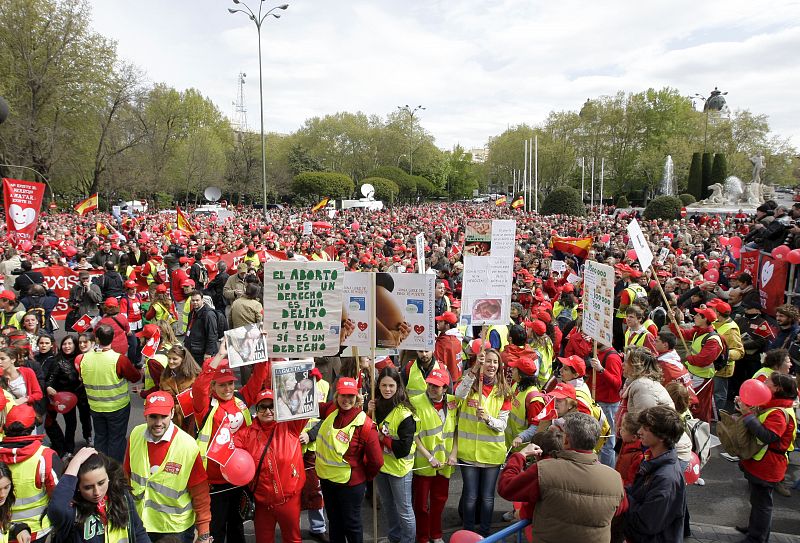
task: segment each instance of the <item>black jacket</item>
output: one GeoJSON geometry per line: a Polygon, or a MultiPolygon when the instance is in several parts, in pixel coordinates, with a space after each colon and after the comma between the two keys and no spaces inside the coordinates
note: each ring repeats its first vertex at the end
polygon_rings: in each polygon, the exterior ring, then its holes
{"type": "Polygon", "coordinates": [[[191,311],[189,318],[189,326],[184,343],[186,347],[195,357],[201,363],[203,359],[203,355],[215,355],[218,350],[218,345],[219,335],[217,329],[217,318],[214,310],[204,304],[200,309],[191,311]]]}
{"type": "Polygon", "coordinates": [[[113,271],[107,271],[95,279],[95,282],[101,290],[103,300],[110,297],[114,298],[118,298],[124,295],[124,280],[120,273],[113,271]]]}
{"type": "Polygon", "coordinates": [[[75,356],[69,358],[60,353],[56,358],[49,372],[46,377],[46,387],[52,388],[58,392],[64,391],[76,393],[82,386],[81,380],[75,367],[75,356]]]}
{"type": "Polygon", "coordinates": [[[225,310],[226,305],[223,293],[224,286],[230,275],[224,271],[218,273],[208,284],[208,286],[204,289],[204,293],[210,296],[214,304],[215,309],[223,311],[225,310]]]}
{"type": "Polygon", "coordinates": [[[26,294],[29,287],[35,284],[44,284],[44,277],[42,273],[37,271],[29,271],[21,273],[15,280],[13,288],[22,295],[26,294]]]}
{"type": "Polygon", "coordinates": [[[628,501],[628,510],[625,515],[625,535],[627,540],[633,542],[664,543],[681,543],[684,539],[684,512],[686,508],[686,497],[684,476],[674,448],[654,459],[642,462],[633,484],[626,489],[628,501]]]}

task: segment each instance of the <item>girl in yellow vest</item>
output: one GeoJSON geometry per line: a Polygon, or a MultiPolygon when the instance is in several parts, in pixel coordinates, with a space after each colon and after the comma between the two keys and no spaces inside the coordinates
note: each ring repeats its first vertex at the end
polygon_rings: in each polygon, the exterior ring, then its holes
{"type": "Polygon", "coordinates": [[[785,374],[789,374],[792,364],[788,351],[785,349],[774,349],[763,355],[763,360],[762,367],[751,378],[766,382],[770,375],[774,372],[785,374]]]}
{"type": "Polygon", "coordinates": [[[169,392],[173,397],[176,407],[173,422],[192,436],[196,433],[196,423],[193,410],[185,414],[180,405],[178,396],[191,388],[201,369],[189,351],[182,344],[175,344],[167,351],[167,366],[162,373],[159,385],[161,390],[169,392]]]}
{"type": "Polygon", "coordinates": [[[31,536],[29,527],[24,523],[11,522],[11,509],[15,501],[14,487],[12,474],[7,464],[0,462],[0,542],[7,543],[10,541],[30,541],[31,536]]]}
{"type": "Polygon", "coordinates": [[[479,506],[481,524],[478,532],[485,536],[490,534],[494,503],[495,487],[501,465],[506,458],[505,431],[512,405],[510,388],[504,377],[500,353],[496,350],[490,349],[478,354],[475,365],[465,373],[454,394],[460,401],[456,447],[450,455],[457,457],[461,467],[463,483],[462,500],[463,526],[465,530],[475,531],[475,513],[479,506]]]}
{"type": "Polygon", "coordinates": [[[383,451],[384,462],[376,481],[382,504],[390,541],[402,543],[415,543],[416,527],[412,503],[412,470],[416,447],[414,439],[417,427],[413,408],[408,399],[399,373],[393,365],[385,367],[380,373],[377,382],[379,392],[376,399],[369,401],[369,412],[374,415],[383,451]]]}
{"type": "Polygon", "coordinates": [[[60,542],[67,543],[125,543],[129,541],[150,541],[128,491],[128,482],[122,469],[117,462],[91,448],[82,448],[73,458],[53,492],[47,512],[60,542]]]}

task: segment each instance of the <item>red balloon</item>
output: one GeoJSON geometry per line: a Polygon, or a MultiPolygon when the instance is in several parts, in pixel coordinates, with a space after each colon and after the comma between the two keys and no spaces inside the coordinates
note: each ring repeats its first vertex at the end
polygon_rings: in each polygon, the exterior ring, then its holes
{"type": "Polygon", "coordinates": [[[720,266],[720,262],[717,260],[713,260],[708,263],[709,268],[717,269],[718,270],[720,266]]]}
{"type": "Polygon", "coordinates": [[[684,478],[687,485],[695,484],[699,480],[700,476],[700,463],[699,458],[693,451],[689,462],[684,470],[684,478]]]}
{"type": "Polygon", "coordinates": [[[62,392],[58,392],[51,398],[51,403],[55,408],[57,412],[63,414],[71,411],[76,406],[78,399],[74,393],[63,391],[62,392]]]}
{"type": "Polygon", "coordinates": [[[717,270],[713,269],[709,269],[709,270],[705,272],[704,276],[703,276],[706,281],[715,282],[719,281],[719,273],[717,270]]]}
{"type": "Polygon", "coordinates": [[[730,242],[730,238],[724,236],[720,236],[718,239],[720,243],[721,246],[723,247],[727,246],[730,242]]]}
{"type": "Polygon", "coordinates": [[[742,245],[742,241],[741,237],[736,236],[731,238],[730,239],[730,245],[735,248],[737,249],[741,249],[742,245]]]}
{"type": "Polygon", "coordinates": [[[751,407],[755,407],[763,405],[772,399],[772,393],[768,387],[764,383],[757,379],[748,379],[740,387],[739,397],[744,404],[751,407]]]}
{"type": "Polygon", "coordinates": [[[784,245],[780,245],[774,249],[771,254],[775,259],[779,260],[783,260],[789,254],[790,250],[788,246],[784,245]]]}
{"type": "Polygon", "coordinates": [[[67,257],[70,258],[76,255],[77,254],[77,250],[75,247],[71,246],[65,246],[62,250],[63,254],[67,257]]]}
{"type": "Polygon", "coordinates": [[[226,465],[221,467],[221,472],[224,478],[230,483],[236,486],[243,486],[251,482],[255,474],[255,464],[253,458],[246,450],[236,448],[226,465]]]}
{"type": "Polygon", "coordinates": [[[480,541],[484,539],[481,535],[471,531],[467,530],[459,530],[452,534],[450,541],[452,543],[474,543],[480,541]]]}
{"type": "Polygon", "coordinates": [[[800,264],[800,249],[795,249],[791,251],[790,251],[786,257],[784,258],[791,264],[800,264]]]}
{"type": "Polygon", "coordinates": [[[28,252],[33,248],[33,244],[28,240],[23,240],[25,241],[20,242],[19,246],[24,252],[28,252]]]}
{"type": "Polygon", "coordinates": [[[628,259],[632,261],[636,261],[637,257],[636,251],[633,249],[631,249],[627,251],[626,255],[628,259]]]}
{"type": "Polygon", "coordinates": [[[607,243],[609,242],[611,237],[610,234],[603,234],[601,237],[601,242],[603,243],[607,243]]]}
{"type": "Polygon", "coordinates": [[[359,230],[360,228],[360,223],[356,221],[354,221],[351,225],[351,230],[354,231],[354,232],[359,230]]]}

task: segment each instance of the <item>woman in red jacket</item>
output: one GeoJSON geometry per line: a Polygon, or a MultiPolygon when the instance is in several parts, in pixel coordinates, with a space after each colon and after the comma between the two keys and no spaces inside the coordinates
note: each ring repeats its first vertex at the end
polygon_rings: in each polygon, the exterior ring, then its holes
{"type": "Polygon", "coordinates": [[[737,530],[747,535],[746,541],[760,542],[769,540],[773,506],[772,493],[775,486],[784,480],[788,465],[788,451],[793,450],[797,431],[797,422],[793,405],[798,393],[797,384],[794,378],[786,374],[772,373],[766,383],[772,392],[772,399],[758,409],[745,405],[738,396],[736,402],[737,409],[742,413],[747,430],[757,438],[763,447],[753,458],[741,461],[740,466],[749,485],[751,510],[747,527],[736,526],[737,530]]]}
{"type": "Polygon", "coordinates": [[[27,404],[32,407],[44,396],[35,373],[31,368],[23,366],[17,367],[14,363],[18,356],[19,349],[12,347],[0,348],[0,371],[2,375],[0,378],[3,388],[9,392],[14,396],[16,405],[27,404]]]}
{"type": "MultiPolygon", "coordinates": [[[[319,477],[329,522],[331,543],[363,543],[361,508],[366,488],[366,481],[374,479],[383,465],[383,454],[378,434],[373,422],[362,410],[363,400],[358,396],[359,390],[356,380],[351,378],[340,378],[337,383],[333,402],[321,404],[320,409],[321,424],[317,433],[316,472],[319,477]]],[[[383,504],[388,508],[392,504],[383,504]]]]}
{"type": "Polygon", "coordinates": [[[275,538],[275,524],[280,525],[282,542],[291,543],[301,543],[300,525],[301,493],[306,478],[301,447],[300,436],[306,424],[306,419],[297,420],[276,424],[274,414],[274,396],[272,390],[262,390],[256,398],[255,405],[256,418],[250,426],[243,428],[234,435],[235,446],[248,451],[253,458],[256,468],[256,475],[250,487],[255,497],[255,510],[254,523],[257,543],[271,543],[275,538]]]}

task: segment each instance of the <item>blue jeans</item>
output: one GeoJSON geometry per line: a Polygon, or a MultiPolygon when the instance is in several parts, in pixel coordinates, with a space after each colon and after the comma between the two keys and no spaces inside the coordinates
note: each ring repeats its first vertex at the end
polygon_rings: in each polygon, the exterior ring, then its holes
{"type": "MultiPolygon", "coordinates": [[[[480,528],[477,532],[485,537],[490,535],[493,512],[496,483],[500,472],[500,466],[488,467],[478,467],[461,465],[461,470],[463,485],[462,496],[463,512],[463,525],[466,530],[475,531],[475,516],[476,508],[480,506],[480,528]]],[[[464,462],[460,458],[458,462],[464,462]]]]}
{"type": "Polygon", "coordinates": [[[388,538],[391,543],[415,543],[416,533],[416,525],[412,502],[412,471],[401,477],[397,477],[382,472],[377,475],[375,480],[382,504],[382,510],[388,529],[388,538]]]}
{"type": "Polygon", "coordinates": [[[323,534],[326,530],[326,523],[324,513],[324,509],[310,509],[306,511],[310,532],[316,534],[323,534]]]}
{"type": "Polygon", "coordinates": [[[721,377],[714,377],[714,393],[713,393],[715,405],[715,415],[718,415],[719,409],[724,409],[728,410],[728,403],[727,399],[729,378],[721,377]]]}
{"type": "Polygon", "coordinates": [[[611,437],[605,442],[599,454],[599,459],[601,463],[614,469],[616,462],[615,448],[616,442],[616,435],[615,420],[619,407],[619,402],[614,403],[598,402],[610,425],[610,432],[611,437]]]}
{"type": "Polygon", "coordinates": [[[127,445],[128,425],[131,406],[129,404],[123,408],[112,412],[101,412],[91,411],[91,417],[95,435],[95,449],[122,463],[124,458],[127,445]]]}

